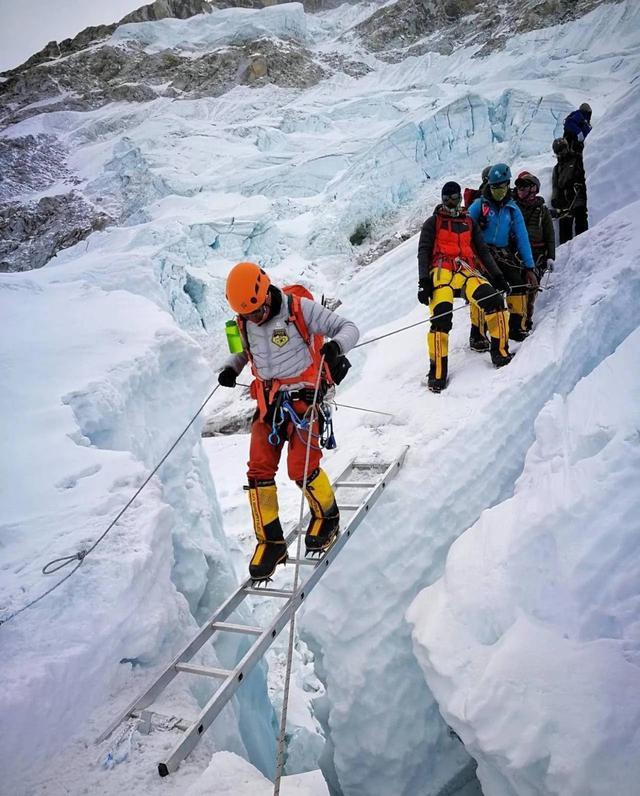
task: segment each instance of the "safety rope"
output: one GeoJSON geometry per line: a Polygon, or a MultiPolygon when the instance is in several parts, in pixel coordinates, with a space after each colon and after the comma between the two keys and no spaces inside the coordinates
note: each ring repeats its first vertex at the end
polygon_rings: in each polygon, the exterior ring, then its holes
{"type": "MultiPolygon", "coordinates": [[[[409,329],[417,327],[452,314],[466,308],[466,303],[460,306],[435,315],[414,323],[397,329],[385,334],[374,337],[357,344],[354,348],[355,349],[368,345],[372,343],[389,337],[409,329]]],[[[497,295],[503,296],[506,291],[496,291],[476,302],[479,304],[497,295]]],[[[531,286],[527,283],[522,284],[510,286],[511,290],[517,289],[531,286]]]]}
{"type": "Polygon", "coordinates": [[[0,625],[5,624],[39,602],[54,591],[73,575],[79,568],[85,559],[100,543],[118,522],[140,494],[182,439],[220,386],[216,384],[189,422],[141,485],[104,531],[88,549],[79,551],[72,555],[56,558],[46,564],[41,571],[44,575],[53,574],[74,561],[78,562],[74,568],[59,581],[36,598],[8,616],[0,619],[0,625]]]}
{"type": "MultiPolygon", "coordinates": [[[[323,370],[324,358],[322,354],[314,392],[313,401],[304,416],[309,415],[309,427],[307,439],[300,505],[297,536],[296,559],[294,574],[293,593],[297,592],[301,556],[302,526],[304,513],[305,495],[307,484],[313,426],[316,419],[316,408],[323,370]]],[[[294,643],[295,620],[296,612],[292,609],[289,626],[288,650],[284,686],[283,701],[278,741],[273,796],[279,796],[281,780],[284,766],[284,747],[287,716],[294,643]]]]}
{"type": "MultiPolygon", "coordinates": [[[[218,383],[212,390],[184,429],[135,493],[106,529],[88,549],[78,551],[72,555],[60,557],[52,560],[43,567],[42,573],[46,575],[53,574],[76,560],[76,566],[59,581],[36,598],[9,615],[0,619],[0,626],[10,621],[29,608],[35,605],[58,588],[78,570],[86,557],[94,550],[118,522],[156,473],[185,435],[220,386],[218,383]]],[[[465,308],[465,304],[460,306],[367,340],[358,344],[353,348],[359,348],[409,329],[425,324],[454,313],[465,308]]],[[[496,291],[477,302],[480,304],[496,295],[503,295],[502,291],[496,291]]],[[[511,286],[511,290],[531,286],[524,284],[511,286]]],[[[375,411],[344,405],[348,408],[371,412],[375,411]]],[[[320,382],[318,381],[314,398],[314,408],[320,382]]],[[[311,439],[311,432],[306,440],[309,447],[311,439]]],[[[391,413],[377,412],[375,413],[388,415],[391,413]]]]}

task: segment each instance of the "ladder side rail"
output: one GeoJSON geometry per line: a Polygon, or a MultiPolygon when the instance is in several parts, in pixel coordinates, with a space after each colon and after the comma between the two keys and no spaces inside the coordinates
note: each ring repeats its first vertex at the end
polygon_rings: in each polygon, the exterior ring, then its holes
{"type": "Polygon", "coordinates": [[[409,446],[405,446],[401,454],[381,474],[378,484],[368,492],[359,509],[349,519],[344,531],[340,533],[336,541],[320,560],[312,572],[302,583],[296,592],[296,597],[301,594],[301,602],[316,584],[331,562],[338,554],[352,534],[369,512],[371,505],[375,502],[385,489],[387,484],[397,473],[404,461],[409,446]]]}
{"type": "Polygon", "coordinates": [[[221,684],[184,735],[164,761],[157,765],[161,777],[173,773],[198,743],[200,737],[208,728],[233,696],[244,680],[262,658],[277,636],[288,623],[291,613],[300,597],[297,592],[284,604],[272,622],[250,648],[227,679],[221,684]]]}
{"type": "Polygon", "coordinates": [[[315,586],[330,564],[356,528],[368,513],[371,502],[375,502],[385,488],[388,481],[395,476],[402,464],[408,447],[405,447],[400,456],[389,465],[381,474],[378,484],[367,496],[360,509],[349,521],[344,531],[320,560],[308,578],[301,583],[295,593],[285,603],[272,623],[244,656],[232,674],[213,695],[185,736],[174,748],[168,758],[158,765],[160,775],[164,776],[175,771],[179,765],[193,749],[201,736],[208,728],[253,668],[289,621],[291,613],[297,609],[315,586]]]}
{"type": "MultiPolygon", "coordinates": [[[[214,612],[197,634],[167,667],[144,693],[136,698],[107,728],[96,740],[96,744],[101,743],[109,737],[121,723],[137,712],[149,707],[179,672],[175,668],[177,664],[190,660],[193,656],[211,637],[219,629],[211,626],[227,618],[251,593],[246,590],[251,587],[253,581],[249,576],[224,603],[221,607],[214,612]]],[[[287,545],[291,544],[297,537],[298,529],[297,523],[285,537],[287,545]]],[[[338,479],[344,478],[353,468],[353,460],[345,469],[338,479]]],[[[303,523],[307,520],[309,515],[305,514],[303,523]]]]}
{"type": "Polygon", "coordinates": [[[121,723],[131,717],[134,712],[143,710],[151,705],[173,679],[180,673],[175,666],[191,659],[211,637],[218,629],[213,626],[216,622],[224,620],[248,597],[243,590],[250,582],[249,577],[202,626],[196,636],[190,641],[144,693],[136,698],[121,715],[96,739],[95,744],[101,743],[109,737],[121,723]]]}

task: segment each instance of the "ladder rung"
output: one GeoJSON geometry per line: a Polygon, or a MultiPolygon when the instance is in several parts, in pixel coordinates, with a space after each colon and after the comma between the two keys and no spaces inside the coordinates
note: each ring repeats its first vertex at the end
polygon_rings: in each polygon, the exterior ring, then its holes
{"type": "Polygon", "coordinates": [[[219,630],[242,634],[261,635],[263,631],[263,628],[239,624],[235,624],[224,622],[215,622],[210,626],[216,630],[219,630]]]}
{"type": "Polygon", "coordinates": [[[210,667],[206,667],[188,663],[179,663],[174,667],[177,671],[190,674],[194,674],[221,679],[225,679],[232,674],[232,670],[219,669],[210,667]]]}
{"type": "Polygon", "coordinates": [[[289,598],[293,595],[293,591],[262,588],[256,588],[248,587],[243,590],[246,594],[262,596],[269,596],[274,597],[289,598]]]}
{"type": "Polygon", "coordinates": [[[341,487],[344,488],[358,488],[369,489],[374,487],[378,484],[369,482],[345,481],[340,481],[333,484],[337,488],[341,487]]]}
{"type": "Polygon", "coordinates": [[[366,504],[339,504],[338,507],[339,511],[356,511],[366,504]]]}
{"type": "Polygon", "coordinates": [[[293,564],[308,565],[313,566],[317,563],[319,559],[309,559],[287,558],[287,564],[293,564]]]}

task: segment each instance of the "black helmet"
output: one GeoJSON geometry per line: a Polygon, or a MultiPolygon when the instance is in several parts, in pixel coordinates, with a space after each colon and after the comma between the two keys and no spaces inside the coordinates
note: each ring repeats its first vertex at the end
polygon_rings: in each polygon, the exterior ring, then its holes
{"type": "Polygon", "coordinates": [[[587,102],[583,103],[579,106],[579,110],[586,116],[590,117],[592,113],[592,109],[590,105],[587,102]]]}
{"type": "Polygon", "coordinates": [[[453,181],[448,181],[442,186],[441,196],[443,200],[448,197],[456,197],[461,199],[462,192],[461,187],[457,182],[453,181]]]}
{"type": "Polygon", "coordinates": [[[558,155],[566,154],[569,149],[568,142],[563,138],[556,138],[553,142],[552,146],[555,154],[558,155]]]}
{"type": "Polygon", "coordinates": [[[489,173],[491,169],[491,165],[487,165],[482,171],[481,176],[482,183],[486,183],[488,180],[489,173]]]}

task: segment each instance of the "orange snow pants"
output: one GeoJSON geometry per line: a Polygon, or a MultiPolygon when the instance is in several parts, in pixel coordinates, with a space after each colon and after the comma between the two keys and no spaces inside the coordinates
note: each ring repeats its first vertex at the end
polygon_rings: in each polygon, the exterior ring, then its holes
{"type": "MultiPolygon", "coordinates": [[[[278,427],[279,442],[274,445],[269,442],[269,436],[272,431],[271,423],[263,422],[256,414],[251,429],[250,450],[247,475],[250,482],[270,480],[274,478],[277,471],[285,441],[288,442],[287,461],[288,476],[291,480],[302,481],[304,476],[308,430],[297,429],[290,419],[278,427]]],[[[308,468],[307,473],[311,474],[318,468],[323,453],[319,446],[319,424],[317,418],[311,429],[312,435],[308,468]]],[[[310,405],[303,400],[293,400],[292,406],[298,416],[302,418],[310,405]]]]}

